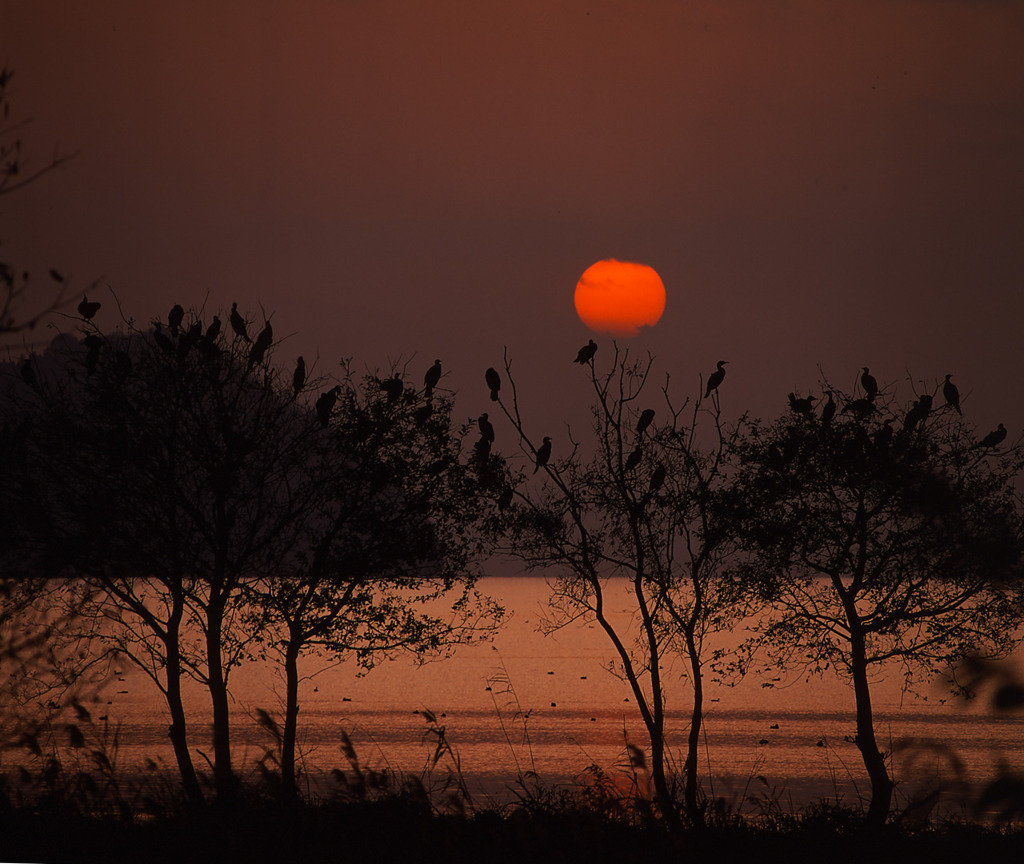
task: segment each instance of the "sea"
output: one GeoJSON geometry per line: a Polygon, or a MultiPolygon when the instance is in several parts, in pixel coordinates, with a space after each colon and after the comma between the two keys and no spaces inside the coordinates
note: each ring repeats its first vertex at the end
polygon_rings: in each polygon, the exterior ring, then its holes
{"type": "MultiPolygon", "coordinates": [[[[460,777],[474,805],[507,803],[538,789],[578,791],[599,782],[620,789],[647,790],[645,732],[631,689],[611,670],[612,651],[606,635],[592,622],[576,621],[553,632],[542,632],[551,591],[545,578],[526,576],[481,579],[480,590],[503,603],[511,616],[490,642],[458,648],[450,658],[428,662],[410,655],[395,657],[363,674],[352,662],[306,657],[300,670],[299,757],[304,790],[322,797],[340,792],[339,773],[384,772],[396,781],[412,777],[431,789],[444,789],[460,777]]],[[[820,799],[849,806],[867,802],[869,786],[855,743],[853,689],[830,672],[821,677],[781,670],[769,679],[751,676],[739,681],[707,683],[699,768],[704,792],[741,813],[794,812],[820,799]]],[[[1004,770],[1024,772],[1024,711],[996,713],[983,698],[968,702],[951,696],[941,677],[912,694],[904,691],[895,670],[873,681],[876,735],[889,754],[900,807],[938,791],[946,814],[971,816],[981,788],[1004,770]]],[[[159,771],[173,775],[174,763],[167,736],[168,714],[155,685],[126,662],[92,711],[95,728],[104,731],[120,772],[159,771]]],[[[268,662],[250,662],[231,671],[232,727],[235,767],[246,779],[259,779],[260,767],[274,769],[275,738],[264,717],[282,720],[284,684],[279,668],[268,662]]],[[[664,664],[671,765],[681,771],[689,716],[690,688],[680,661],[667,658],[664,664]]],[[[207,697],[192,683],[185,690],[196,767],[206,771],[211,756],[207,697]]],[[[624,587],[609,594],[616,624],[629,629],[629,597],[624,587]]]]}

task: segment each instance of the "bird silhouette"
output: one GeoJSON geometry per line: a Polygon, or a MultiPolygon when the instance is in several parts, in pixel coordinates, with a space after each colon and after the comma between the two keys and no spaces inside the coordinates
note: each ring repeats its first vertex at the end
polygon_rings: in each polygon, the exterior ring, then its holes
{"type": "Polygon", "coordinates": [[[480,438],[474,445],[474,451],[478,459],[486,459],[491,450],[491,441],[485,438],[480,438]]]}
{"type": "Polygon", "coordinates": [[[501,384],[500,374],[492,367],[486,370],[485,375],[486,383],[490,391],[490,397],[491,401],[498,401],[498,395],[501,384]]]}
{"type": "Polygon", "coordinates": [[[304,358],[300,355],[297,359],[296,365],[293,374],[293,387],[294,393],[298,394],[302,389],[306,380],[306,368],[304,358]]]}
{"type": "Polygon", "coordinates": [[[229,319],[232,328],[237,337],[241,337],[247,343],[251,341],[247,331],[247,325],[245,320],[237,310],[237,303],[232,303],[232,307],[229,319]]]}
{"type": "Polygon", "coordinates": [[[262,362],[267,350],[271,347],[273,340],[272,326],[268,320],[252,346],[249,357],[250,364],[255,365],[262,362]]]}
{"type": "Polygon", "coordinates": [[[653,494],[659,490],[665,481],[667,473],[666,469],[663,464],[659,463],[652,474],[650,479],[649,494],[653,494]]]}
{"type": "Polygon", "coordinates": [[[215,343],[221,331],[222,325],[221,319],[216,315],[214,315],[211,323],[207,329],[204,339],[209,343],[215,343]]]}
{"type": "Polygon", "coordinates": [[[817,399],[812,395],[805,398],[797,398],[794,393],[789,393],[788,396],[790,408],[794,413],[802,415],[810,415],[813,410],[813,402],[817,399]]]}
{"type": "Polygon", "coordinates": [[[642,450],[639,445],[631,451],[626,460],[624,466],[624,473],[628,473],[638,466],[642,458],[642,450]]]}
{"type": "Polygon", "coordinates": [[[878,392],[878,385],[876,380],[869,372],[869,367],[864,366],[861,378],[861,385],[867,398],[873,401],[878,392]]]}
{"type": "Polygon", "coordinates": [[[943,394],[946,404],[951,406],[958,414],[962,415],[960,404],[960,397],[958,388],[951,381],[951,374],[946,374],[943,389],[943,394]]]}
{"type": "Polygon", "coordinates": [[[175,346],[173,342],[168,336],[163,333],[161,322],[155,321],[154,328],[153,337],[158,346],[166,353],[171,354],[175,353],[175,346]]]}
{"type": "Polygon", "coordinates": [[[442,370],[441,362],[438,358],[424,375],[425,395],[428,399],[432,394],[433,388],[437,385],[440,379],[442,370]]]}
{"type": "Polygon", "coordinates": [[[932,397],[928,394],[922,394],[907,413],[904,418],[903,429],[906,432],[911,432],[924,422],[931,410],[932,404],[932,397]]]}
{"type": "Polygon", "coordinates": [[[77,310],[84,320],[91,320],[101,307],[99,302],[89,302],[87,296],[83,296],[82,300],[78,305],[77,310]]]}
{"type": "Polygon", "coordinates": [[[334,408],[341,389],[340,386],[336,386],[319,396],[315,404],[315,409],[319,420],[324,429],[328,426],[331,414],[334,408]]]}
{"type": "Polygon", "coordinates": [[[535,468],[533,473],[536,474],[540,467],[546,466],[551,454],[551,441],[550,437],[545,436],[541,446],[536,453],[536,461],[535,468]]]}
{"type": "Polygon", "coordinates": [[[1002,423],[999,423],[997,429],[989,433],[975,446],[979,448],[994,448],[1004,441],[1007,436],[1007,431],[1002,423]]]}
{"type": "Polygon", "coordinates": [[[714,390],[715,392],[723,381],[725,376],[724,366],[729,361],[723,361],[719,360],[716,365],[716,370],[708,377],[704,398],[708,398],[714,390]]]}
{"type": "Polygon", "coordinates": [[[833,398],[833,394],[830,390],[827,395],[827,400],[822,408],[821,421],[824,426],[830,425],[834,417],[836,410],[836,404],[833,398]]]}
{"type": "Polygon", "coordinates": [[[490,442],[494,442],[495,436],[493,425],[489,421],[487,413],[482,413],[478,419],[478,427],[482,439],[490,442]]]}
{"type": "Polygon", "coordinates": [[[852,400],[846,404],[842,410],[842,413],[851,413],[858,419],[862,420],[877,410],[871,399],[865,397],[852,400]]]}
{"type": "Polygon", "coordinates": [[[170,330],[173,336],[177,337],[184,318],[184,308],[179,304],[175,304],[169,312],[167,322],[170,330]]]}
{"type": "Polygon", "coordinates": [[[575,363],[584,364],[592,360],[596,352],[598,346],[593,339],[589,339],[587,345],[580,348],[574,361],[575,363]]]}
{"type": "Polygon", "coordinates": [[[639,416],[636,426],[636,431],[639,436],[646,430],[653,420],[655,415],[654,409],[645,409],[639,416]]]}

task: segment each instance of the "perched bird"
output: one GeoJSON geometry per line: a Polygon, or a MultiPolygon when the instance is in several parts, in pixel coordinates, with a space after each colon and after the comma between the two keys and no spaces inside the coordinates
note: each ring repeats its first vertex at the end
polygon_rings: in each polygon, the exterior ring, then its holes
{"type": "Polygon", "coordinates": [[[486,459],[490,453],[491,449],[491,441],[485,438],[480,438],[474,445],[474,451],[479,459],[486,459]]]}
{"type": "Polygon", "coordinates": [[[994,448],[1004,441],[1007,436],[1007,431],[1002,423],[999,423],[997,429],[991,432],[975,446],[979,448],[994,448]]]}
{"type": "Polygon", "coordinates": [[[78,305],[77,310],[84,320],[91,320],[101,307],[100,302],[92,302],[88,301],[87,296],[83,296],[83,300],[78,305]]]}
{"type": "Polygon", "coordinates": [[[878,392],[878,387],[876,379],[869,373],[869,367],[864,366],[861,378],[861,385],[865,393],[866,398],[873,401],[878,392]]]}
{"type": "Polygon", "coordinates": [[[247,331],[247,325],[245,320],[237,310],[237,303],[232,303],[232,307],[229,319],[232,328],[237,337],[241,337],[246,342],[252,342],[247,331]]]}
{"type": "Polygon", "coordinates": [[[404,391],[404,386],[399,375],[397,373],[391,377],[380,382],[381,389],[386,393],[387,399],[387,405],[391,405],[399,399],[404,391]]]}
{"type": "Polygon", "coordinates": [[[340,386],[336,386],[319,396],[315,404],[315,409],[319,420],[324,429],[328,426],[331,414],[335,406],[340,390],[340,386]]]}
{"type": "Polygon", "coordinates": [[[495,435],[493,426],[490,422],[487,413],[482,413],[478,419],[478,428],[481,435],[481,439],[493,443],[495,439],[495,435]]]}
{"type": "Polygon", "coordinates": [[[255,365],[262,362],[266,352],[271,346],[273,342],[272,326],[268,320],[252,346],[249,357],[250,364],[255,365]]]}
{"type": "Polygon", "coordinates": [[[833,398],[833,394],[830,390],[827,396],[827,400],[822,408],[821,419],[822,424],[826,426],[830,425],[834,417],[836,410],[836,404],[833,398]]]}
{"type": "Polygon", "coordinates": [[[542,446],[536,451],[536,461],[535,468],[533,473],[536,474],[539,468],[545,466],[548,462],[551,452],[551,441],[550,437],[544,436],[542,446]]]}
{"type": "Polygon", "coordinates": [[[214,315],[211,323],[207,329],[205,336],[206,341],[210,343],[215,343],[221,331],[222,323],[218,316],[214,315]]]}
{"type": "Polygon", "coordinates": [[[716,370],[708,377],[704,398],[708,398],[714,390],[715,392],[724,380],[725,374],[724,366],[729,361],[723,361],[719,360],[716,365],[716,370]]]}
{"type": "Polygon", "coordinates": [[[794,413],[804,415],[810,415],[813,410],[813,402],[817,400],[813,395],[803,398],[797,398],[794,393],[789,393],[788,396],[790,408],[794,413]]]}
{"type": "Polygon", "coordinates": [[[645,409],[639,416],[636,426],[636,431],[639,436],[646,430],[653,420],[655,415],[654,409],[645,409]]]}
{"type": "Polygon", "coordinates": [[[432,394],[433,388],[437,385],[440,379],[442,370],[441,362],[438,358],[434,363],[427,371],[424,376],[425,395],[428,399],[432,394]]]}
{"type": "Polygon", "coordinates": [[[638,466],[642,458],[642,449],[637,445],[631,452],[627,458],[624,467],[624,473],[628,473],[638,466]]]}
{"type": "Polygon", "coordinates": [[[167,322],[173,336],[177,337],[178,333],[183,321],[184,315],[184,308],[179,304],[175,304],[169,312],[167,322]]]}
{"type": "Polygon", "coordinates": [[[862,420],[877,410],[871,399],[865,397],[849,401],[842,410],[842,413],[851,413],[858,419],[862,420]]]}
{"type": "Polygon", "coordinates": [[[952,406],[958,414],[962,414],[960,406],[960,397],[958,388],[951,381],[951,374],[946,374],[943,389],[943,394],[946,404],[952,406]]]}
{"type": "Polygon", "coordinates": [[[663,464],[659,463],[652,474],[650,479],[649,494],[653,494],[658,491],[665,481],[667,473],[663,464]]]}
{"type": "Polygon", "coordinates": [[[903,426],[904,432],[911,432],[919,425],[925,421],[931,410],[932,404],[932,397],[928,394],[922,394],[905,416],[903,426]]]}
{"type": "Polygon", "coordinates": [[[300,355],[297,359],[296,365],[293,374],[293,390],[297,395],[302,389],[306,380],[306,368],[304,358],[300,355]]]}
{"type": "Polygon", "coordinates": [[[492,367],[486,370],[485,375],[486,384],[490,390],[490,397],[491,401],[498,401],[498,395],[501,384],[500,374],[492,367]]]}
{"type": "Polygon", "coordinates": [[[154,328],[153,337],[158,346],[166,353],[173,354],[175,350],[174,342],[163,333],[161,322],[155,321],[154,328]]]}
{"type": "Polygon", "coordinates": [[[596,352],[598,346],[593,339],[588,340],[588,344],[580,348],[574,361],[575,363],[584,364],[592,360],[596,352]]]}

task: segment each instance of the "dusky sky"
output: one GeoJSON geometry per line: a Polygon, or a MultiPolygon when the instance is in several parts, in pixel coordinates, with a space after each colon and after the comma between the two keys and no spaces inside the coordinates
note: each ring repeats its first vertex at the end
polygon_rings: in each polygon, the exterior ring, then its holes
{"type": "MultiPolygon", "coordinates": [[[[661,274],[669,298],[662,322],[628,347],[654,353],[681,391],[692,395],[720,358],[730,361],[721,399],[725,414],[779,415],[789,392],[817,391],[818,366],[836,386],[851,390],[864,364],[883,382],[926,379],[930,389],[952,372],[969,418],[985,431],[1003,421],[1014,438],[1024,425],[1024,4],[959,0],[741,2],[737,0],[432,0],[229,0],[156,3],[0,0],[0,62],[14,69],[11,119],[34,118],[22,134],[26,155],[38,165],[59,147],[80,154],[64,168],[0,203],[4,259],[42,273],[52,265],[82,285],[102,276],[100,327],[119,323],[107,284],[137,321],[164,315],[173,303],[207,306],[207,317],[236,301],[252,318],[272,312],[282,366],[301,353],[328,374],[341,356],[372,367],[409,359],[414,382],[440,357],[460,415],[475,416],[489,404],[482,374],[509,348],[528,412],[561,449],[565,425],[590,392],[572,358],[590,335],[572,308],[575,282],[591,263],[607,256],[650,264],[661,274]]],[[[29,336],[41,346],[52,330],[29,336]]]]}

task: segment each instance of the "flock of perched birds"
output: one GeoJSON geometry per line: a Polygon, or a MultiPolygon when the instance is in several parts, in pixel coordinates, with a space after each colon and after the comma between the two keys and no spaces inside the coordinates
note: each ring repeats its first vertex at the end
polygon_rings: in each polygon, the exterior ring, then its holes
{"type": "MultiPolygon", "coordinates": [[[[186,353],[197,343],[215,344],[220,335],[222,323],[216,314],[206,331],[198,318],[186,330],[184,326],[185,311],[179,303],[170,310],[166,322],[171,336],[164,335],[161,322],[155,322],[154,339],[165,350],[186,353]]],[[[273,330],[269,319],[265,319],[263,328],[254,341],[249,335],[247,322],[233,302],[228,321],[235,337],[250,345],[248,358],[251,365],[261,364],[273,343],[273,330]]],[[[875,403],[880,391],[877,381],[865,365],[860,376],[862,395],[846,402],[840,412],[864,420],[878,409],[875,403]]],[[[433,414],[432,395],[442,376],[442,362],[438,358],[423,376],[423,392],[426,402],[413,413],[416,424],[423,425],[433,414]]],[[[933,409],[934,396],[926,393],[919,396],[903,417],[902,427],[905,432],[912,432],[923,424],[933,409]]],[[[636,423],[636,444],[624,462],[624,471],[636,469],[642,458],[642,438],[655,416],[653,409],[645,409],[636,423]]],[[[341,386],[336,386],[319,395],[315,403],[315,411],[320,423],[327,428],[341,391],[341,386]]],[[[494,428],[486,411],[476,420],[480,436],[473,448],[482,459],[487,456],[495,439],[494,428]]],[[[397,374],[378,382],[389,406],[398,401],[406,390],[401,376],[397,374]]],[[[725,378],[727,361],[719,360],[707,379],[703,399],[715,398],[725,378]]],[[[945,406],[962,416],[959,390],[951,379],[953,374],[946,374],[941,390],[945,406]]],[[[795,414],[810,417],[814,415],[815,396],[798,397],[792,391],[788,396],[790,410],[795,414]]],[[[553,439],[544,435],[541,445],[534,450],[534,474],[550,463],[553,439]]],[[[1007,438],[1007,430],[1000,422],[997,427],[975,444],[978,449],[995,449],[1007,438]]],[[[86,366],[90,373],[95,367],[102,342],[95,334],[89,333],[83,338],[87,348],[86,366]]],[[[491,401],[500,401],[501,375],[492,367],[484,373],[491,401]]],[[[292,379],[293,389],[296,395],[306,386],[307,372],[304,357],[298,356],[292,379]]],[[[821,409],[820,420],[824,426],[831,423],[838,409],[833,393],[828,390],[826,400],[821,409]]],[[[574,362],[583,365],[593,362],[598,346],[592,338],[578,350],[574,362]]],[[[76,310],[84,320],[91,321],[102,306],[84,295],[76,310]]],[[[37,382],[31,364],[27,359],[21,369],[24,380],[33,387],[37,382]]],[[[664,481],[664,468],[659,465],[652,476],[652,491],[664,481]]],[[[891,432],[891,421],[886,421],[885,426],[891,432]]]]}

